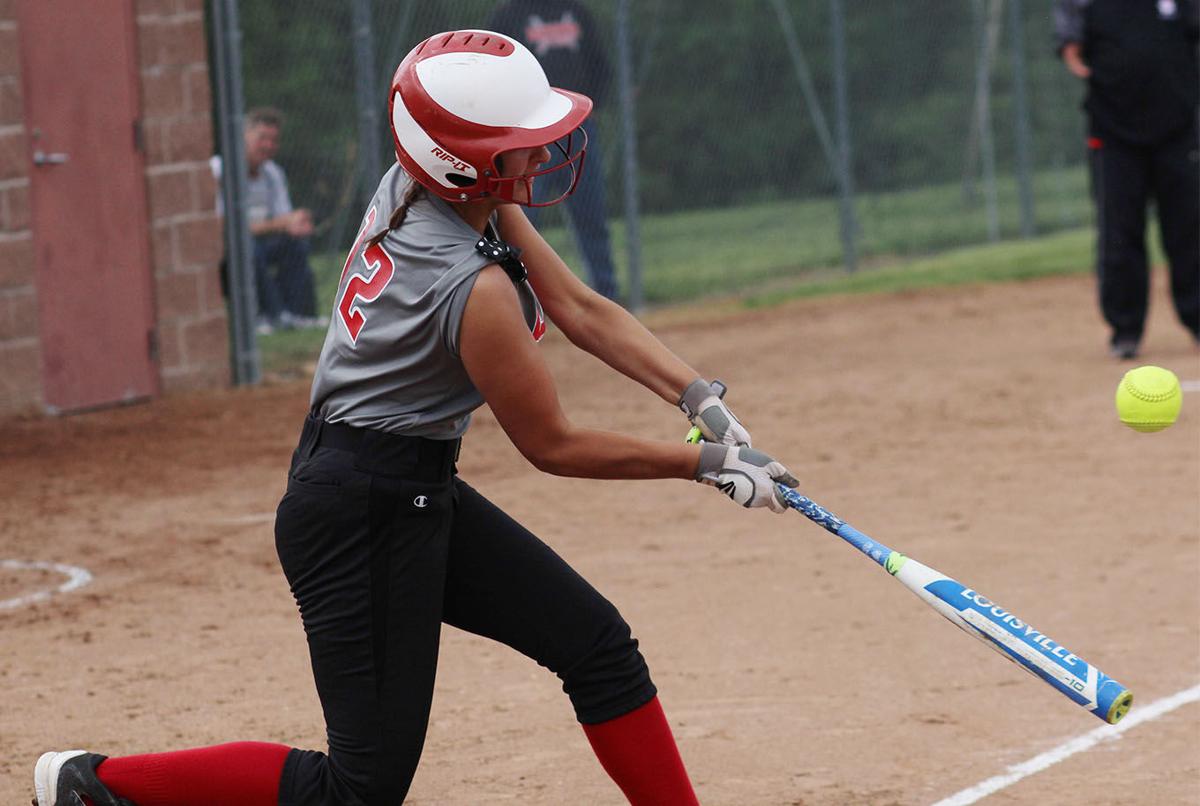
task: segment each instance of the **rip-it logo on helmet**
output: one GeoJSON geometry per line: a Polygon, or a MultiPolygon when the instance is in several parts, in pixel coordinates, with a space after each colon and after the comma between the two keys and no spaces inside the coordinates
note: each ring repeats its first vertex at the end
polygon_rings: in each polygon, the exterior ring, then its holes
{"type": "Polygon", "coordinates": [[[592,100],[571,91],[550,87],[540,64],[523,44],[498,33],[470,30],[438,34],[423,41],[404,58],[394,75],[390,96],[390,117],[397,158],[407,173],[435,195],[450,201],[465,201],[492,196],[530,206],[546,206],[562,200],[574,190],[582,169],[588,141],[580,126],[592,110],[592,100]],[[547,147],[559,157],[548,167],[520,176],[502,176],[496,157],[509,150],[547,147]],[[572,171],[566,191],[556,199],[533,203],[530,189],[535,178],[560,169],[572,171]]]}
{"type": "Polygon", "coordinates": [[[441,147],[434,147],[432,150],[433,155],[451,164],[456,171],[465,171],[470,169],[470,166],[465,162],[443,150],[441,147]]]}

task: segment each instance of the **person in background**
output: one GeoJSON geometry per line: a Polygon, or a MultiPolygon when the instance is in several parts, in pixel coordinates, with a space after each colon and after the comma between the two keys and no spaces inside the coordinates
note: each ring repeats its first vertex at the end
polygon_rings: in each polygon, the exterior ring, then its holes
{"type": "MultiPolygon", "coordinates": [[[[248,177],[246,202],[249,227],[254,240],[255,281],[259,307],[257,332],[264,336],[278,329],[322,327],[326,321],[316,316],[314,282],[309,260],[309,238],[313,231],[313,215],[306,209],[293,209],[285,172],[273,159],[278,151],[283,124],[283,113],[268,107],[260,107],[246,111],[244,118],[244,142],[248,177]]],[[[213,156],[210,162],[214,176],[220,181],[222,167],[221,156],[213,156]]],[[[218,195],[218,210],[223,213],[221,199],[218,195]]]]}
{"type": "Polygon", "coordinates": [[[1147,202],[1153,197],[1163,244],[1170,266],[1172,300],[1179,319],[1200,345],[1200,170],[1197,114],[1200,109],[1200,78],[1196,48],[1200,31],[1196,0],[1055,0],[1054,12],[1056,49],[1069,71],[1087,83],[1088,144],[1092,187],[1098,223],[1097,265],[1101,311],[1111,330],[1109,345],[1113,356],[1123,360],[1135,359],[1139,352],[1148,308],[1149,276],[1145,235],[1147,202]]]}
{"type": "MultiPolygon", "coordinates": [[[[541,63],[551,84],[590,96],[598,109],[605,102],[611,82],[611,67],[599,29],[589,11],[576,0],[508,0],[495,8],[486,27],[513,37],[530,49],[541,63]]],[[[570,226],[586,266],[592,288],[609,299],[617,299],[618,288],[612,256],[607,217],[605,177],[601,156],[602,150],[594,120],[590,119],[582,127],[588,139],[588,168],[575,191],[564,204],[570,226]]],[[[555,198],[561,193],[566,176],[550,175],[549,180],[539,185],[538,201],[555,198]]],[[[529,219],[537,224],[537,207],[529,209],[529,219]]]]}

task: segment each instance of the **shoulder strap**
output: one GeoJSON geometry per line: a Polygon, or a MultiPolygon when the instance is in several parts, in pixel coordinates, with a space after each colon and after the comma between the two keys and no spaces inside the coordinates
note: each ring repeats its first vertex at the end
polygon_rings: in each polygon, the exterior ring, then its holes
{"type": "Polygon", "coordinates": [[[522,250],[499,239],[489,222],[487,231],[475,245],[476,250],[499,265],[508,275],[514,284],[519,284],[527,279],[527,270],[520,258],[522,250]]]}

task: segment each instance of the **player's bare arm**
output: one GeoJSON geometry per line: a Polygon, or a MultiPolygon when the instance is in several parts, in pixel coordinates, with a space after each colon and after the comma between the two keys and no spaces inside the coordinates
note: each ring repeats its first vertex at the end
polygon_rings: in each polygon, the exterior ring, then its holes
{"type": "Polygon", "coordinates": [[[596,356],[621,373],[642,384],[671,404],[681,406],[691,422],[698,427],[708,441],[731,445],[751,445],[751,436],[717,394],[711,391],[708,382],[664,345],[628,311],[592,290],[576,277],[532,225],[522,210],[513,204],[499,208],[502,236],[521,249],[529,277],[548,315],[576,346],[596,356]]]}
{"type": "Polygon", "coordinates": [[[506,205],[498,209],[501,237],[522,250],[522,259],[529,273],[529,278],[549,318],[561,329],[571,342],[628,377],[642,384],[674,406],[683,391],[699,374],[664,345],[625,309],[592,290],[573,273],[530,223],[522,210],[515,205],[506,205]]]}
{"type": "Polygon", "coordinates": [[[554,381],[524,321],[515,290],[507,275],[494,264],[480,272],[463,313],[460,337],[461,357],[472,381],[480,391],[513,444],[537,468],[556,475],[611,479],[668,478],[694,479],[701,451],[695,446],[640,439],[616,433],[578,427],[569,422],[560,405],[554,381]]]}

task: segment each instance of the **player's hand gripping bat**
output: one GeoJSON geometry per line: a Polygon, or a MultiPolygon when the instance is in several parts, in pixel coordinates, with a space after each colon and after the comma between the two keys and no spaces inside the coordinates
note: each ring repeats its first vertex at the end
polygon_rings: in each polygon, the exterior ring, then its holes
{"type": "MultiPolygon", "coordinates": [[[[859,531],[806,497],[782,485],[777,485],[778,492],[787,505],[841,538],[871,558],[932,608],[963,630],[986,644],[1109,724],[1116,724],[1131,708],[1133,694],[1124,686],[999,605],[958,581],[889,548],[859,531]]],[[[701,441],[699,429],[693,427],[688,436],[689,443],[701,441]]]]}

